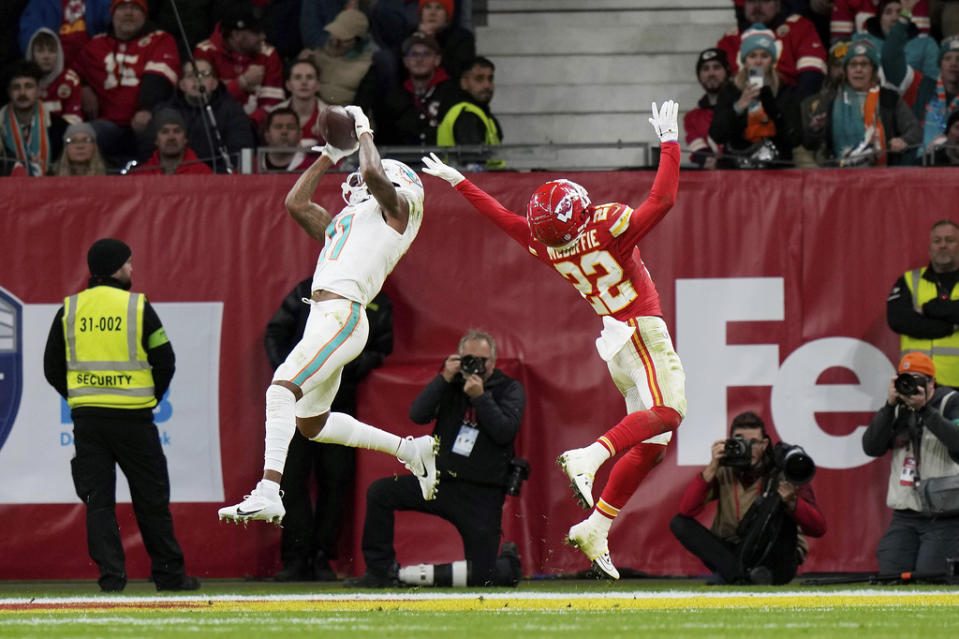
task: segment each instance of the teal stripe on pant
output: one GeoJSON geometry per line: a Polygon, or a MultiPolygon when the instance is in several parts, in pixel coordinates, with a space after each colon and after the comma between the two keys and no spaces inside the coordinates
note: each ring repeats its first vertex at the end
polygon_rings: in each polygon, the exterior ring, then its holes
{"type": "Polygon", "coordinates": [[[318,370],[346,340],[355,329],[360,319],[360,315],[362,308],[358,302],[351,302],[351,313],[347,322],[319,352],[309,364],[291,381],[298,386],[302,386],[304,382],[318,370]]]}

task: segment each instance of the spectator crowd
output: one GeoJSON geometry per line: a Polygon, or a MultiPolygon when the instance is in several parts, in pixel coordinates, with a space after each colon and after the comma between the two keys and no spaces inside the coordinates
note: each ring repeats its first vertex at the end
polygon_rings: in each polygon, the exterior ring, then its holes
{"type": "Polygon", "coordinates": [[[0,58],[4,89],[0,102],[3,116],[0,175],[102,175],[110,173],[230,173],[240,169],[244,150],[266,149],[250,171],[300,171],[316,156],[309,148],[325,144],[317,116],[329,105],[359,105],[374,121],[385,144],[436,146],[438,126],[455,105],[456,117],[445,124],[447,144],[499,144],[503,132],[488,110],[493,87],[493,63],[476,55],[469,0],[382,0],[374,3],[354,0],[205,0],[181,4],[166,0],[15,0],[0,17],[12,41],[0,58]],[[484,80],[475,81],[478,67],[484,70],[484,80]],[[292,112],[296,132],[286,125],[292,112]]]}

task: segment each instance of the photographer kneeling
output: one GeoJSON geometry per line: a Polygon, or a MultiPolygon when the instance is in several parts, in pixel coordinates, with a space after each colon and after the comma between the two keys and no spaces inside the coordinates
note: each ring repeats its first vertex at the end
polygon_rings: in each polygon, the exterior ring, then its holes
{"type": "Polygon", "coordinates": [[[687,487],[680,504],[680,513],[671,520],[670,527],[675,537],[717,575],[707,583],[748,584],[783,584],[791,581],[807,553],[806,535],[817,538],[826,532],[826,524],[809,483],[815,471],[813,462],[800,447],[780,443],[771,448],[763,420],[753,412],[744,412],[735,417],[730,426],[730,438],[712,443],[710,462],[687,487]],[[711,529],[707,529],[695,519],[707,503],[718,499],[717,511],[711,529]]]}
{"type": "Polygon", "coordinates": [[[894,511],[890,525],[879,542],[876,552],[880,574],[896,574],[913,571],[926,574],[943,573],[946,569],[946,558],[959,558],[959,464],[955,463],[959,456],[959,394],[951,387],[935,385],[935,363],[927,356],[916,351],[905,355],[899,364],[897,377],[890,381],[886,403],[873,418],[863,436],[862,447],[867,456],[879,457],[892,450],[886,502],[894,511]]]}
{"type": "Polygon", "coordinates": [[[363,576],[346,582],[349,587],[389,587],[401,584],[432,586],[515,586],[523,576],[516,545],[508,541],[497,558],[501,531],[501,517],[506,494],[517,495],[530,470],[527,461],[515,457],[514,442],[520,427],[526,401],[523,385],[496,369],[496,345],[491,335],[473,329],[460,338],[458,353],[447,357],[439,374],[423,389],[411,405],[409,416],[414,423],[427,424],[435,420],[433,435],[440,439],[436,465],[441,479],[435,500],[425,501],[416,478],[409,474],[378,479],[367,490],[367,506],[362,538],[362,548],[367,570],[363,576]],[[395,511],[416,511],[444,518],[455,526],[463,541],[465,560],[441,565],[425,564],[400,568],[395,559],[394,538],[395,511]]]}

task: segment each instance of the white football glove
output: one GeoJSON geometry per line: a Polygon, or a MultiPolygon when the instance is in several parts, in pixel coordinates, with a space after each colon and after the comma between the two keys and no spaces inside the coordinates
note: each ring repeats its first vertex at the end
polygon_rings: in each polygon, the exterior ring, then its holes
{"type": "Polygon", "coordinates": [[[370,133],[372,136],[373,132],[368,118],[360,107],[352,105],[344,107],[345,109],[353,118],[355,123],[355,128],[357,139],[364,133],[370,133]]]}
{"type": "Polygon", "coordinates": [[[435,153],[430,153],[430,155],[422,157],[422,161],[424,166],[423,172],[445,180],[454,187],[466,178],[457,170],[445,164],[437,157],[435,153]]]}
{"type": "Polygon", "coordinates": [[[652,116],[649,120],[661,142],[678,142],[678,103],[671,100],[666,100],[658,110],[656,103],[652,103],[652,116]]]}
{"type": "Polygon", "coordinates": [[[351,155],[357,151],[360,143],[356,142],[351,149],[339,149],[333,146],[328,143],[324,146],[312,146],[310,150],[313,152],[318,152],[328,157],[334,165],[338,163],[343,159],[351,155]]]}

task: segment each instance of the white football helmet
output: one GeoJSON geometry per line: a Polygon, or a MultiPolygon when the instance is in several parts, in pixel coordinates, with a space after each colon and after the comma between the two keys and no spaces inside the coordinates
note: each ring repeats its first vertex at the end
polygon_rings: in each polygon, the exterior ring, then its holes
{"type": "MultiPolygon", "coordinates": [[[[392,159],[382,159],[382,165],[387,177],[397,189],[408,193],[418,200],[422,200],[424,196],[424,189],[421,181],[417,174],[406,164],[392,159]]],[[[342,184],[342,195],[345,202],[349,205],[356,205],[370,198],[370,194],[361,173],[357,171],[350,174],[342,184]]]]}
{"type": "Polygon", "coordinates": [[[410,167],[403,163],[393,159],[383,159],[382,165],[387,176],[398,190],[405,191],[410,194],[417,200],[423,200],[424,196],[424,188],[420,178],[410,167]]]}

